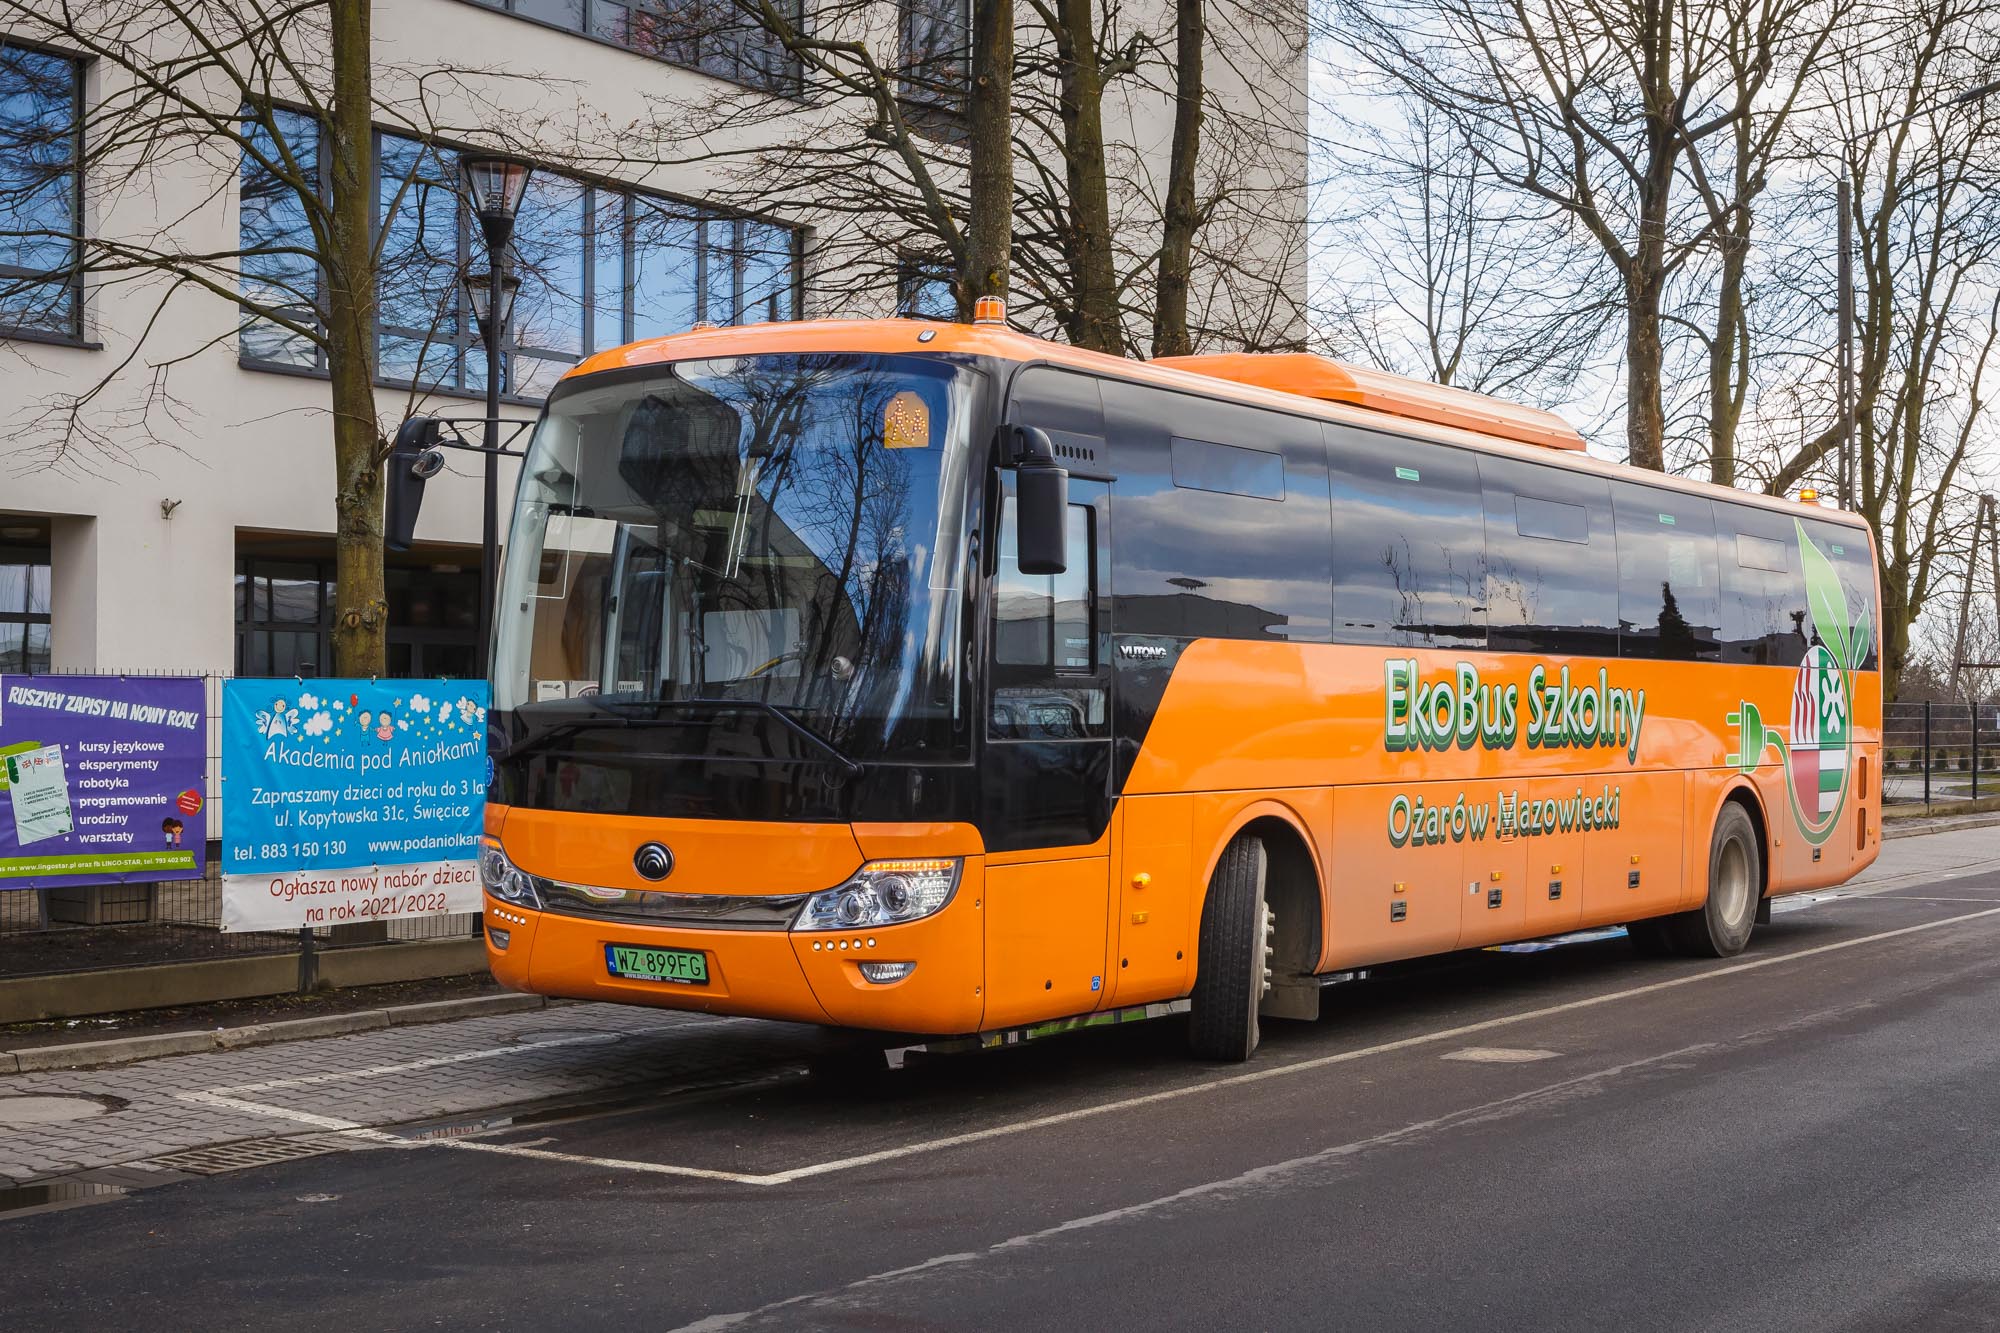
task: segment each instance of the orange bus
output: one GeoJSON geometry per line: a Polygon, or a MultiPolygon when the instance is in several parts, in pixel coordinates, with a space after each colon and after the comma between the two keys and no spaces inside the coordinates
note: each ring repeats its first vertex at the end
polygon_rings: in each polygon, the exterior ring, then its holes
{"type": "Polygon", "coordinates": [[[500,580],[493,663],[495,768],[481,862],[492,974],[521,991],[910,1034],[980,1036],[1187,1008],[1194,1052],[1239,1061],[1257,1047],[1260,1016],[1312,1017],[1327,980],[1398,959],[1624,924],[1639,950],[1725,957],[1743,949],[1773,896],[1842,882],[1878,854],[1880,706],[1873,538],[1856,516],[1606,464],[1553,415],[1302,355],[1193,357],[1144,364],[1083,352],[1007,329],[895,319],[696,330],[595,355],[560,382],[528,448],[500,580]]]}

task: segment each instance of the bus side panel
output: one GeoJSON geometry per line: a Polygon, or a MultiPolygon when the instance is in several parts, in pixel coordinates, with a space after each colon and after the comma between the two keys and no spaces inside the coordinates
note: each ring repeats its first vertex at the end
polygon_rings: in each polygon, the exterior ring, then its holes
{"type": "MultiPolygon", "coordinates": [[[[1591,926],[1621,923],[1669,914],[1683,903],[1683,842],[1686,823],[1686,775],[1679,771],[1625,773],[1610,782],[1618,803],[1615,826],[1589,828],[1584,835],[1582,925],[1591,926]]],[[[1574,799],[1579,786],[1588,799],[1605,787],[1605,780],[1587,778],[1568,782],[1568,795],[1574,799]]]]}
{"type": "Polygon", "coordinates": [[[1123,1005],[1178,997],[1187,991],[1198,924],[1194,914],[1201,895],[1197,890],[1190,843],[1194,798],[1184,795],[1125,797],[1114,816],[1115,844],[1118,848],[1115,925],[1111,938],[1117,957],[1106,966],[1110,977],[1105,1003],[1123,1005]]]}
{"type": "MultiPolygon", "coordinates": [[[[1583,916],[1586,834],[1575,828],[1522,839],[1526,848],[1526,883],[1525,934],[1531,937],[1561,934],[1578,928],[1583,916]]],[[[1575,783],[1566,779],[1542,778],[1528,783],[1524,799],[1533,802],[1551,801],[1574,795],[1575,783]]]]}
{"type": "Polygon", "coordinates": [[[1104,968],[1106,959],[1109,857],[1100,855],[1056,860],[998,862],[991,856],[986,861],[984,912],[986,923],[986,1001],[982,1027],[994,1030],[1094,1010],[1104,997],[1104,968]]]}
{"type": "Polygon", "coordinates": [[[1464,893],[1464,847],[1445,833],[1442,841],[1417,843],[1415,834],[1405,834],[1404,845],[1395,846],[1389,831],[1392,802],[1400,795],[1445,807],[1456,801],[1464,784],[1436,783],[1405,786],[1373,785],[1338,788],[1334,794],[1334,827],[1341,832],[1331,854],[1327,892],[1330,946],[1326,970],[1413,957],[1455,949],[1461,929],[1460,895],[1464,893]]]}
{"type": "MultiPolygon", "coordinates": [[[[1460,896],[1461,926],[1458,948],[1516,941],[1527,936],[1529,845],[1533,840],[1516,836],[1501,838],[1499,828],[1488,825],[1479,837],[1469,833],[1464,843],[1463,890],[1460,896]]],[[[1512,784],[1480,783],[1464,787],[1466,805],[1496,811],[1502,789],[1512,784]]]]}

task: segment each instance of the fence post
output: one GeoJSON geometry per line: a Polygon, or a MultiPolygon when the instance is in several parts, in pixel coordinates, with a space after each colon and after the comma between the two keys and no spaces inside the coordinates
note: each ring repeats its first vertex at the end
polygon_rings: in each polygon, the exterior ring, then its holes
{"type": "Polygon", "coordinates": [[[317,969],[316,944],[313,927],[303,925],[299,930],[298,994],[310,994],[317,985],[317,969]]]}
{"type": "Polygon", "coordinates": [[[1971,777],[1970,796],[1973,801],[1979,800],[1980,759],[1978,705],[1974,703],[1970,705],[1970,737],[1971,777]]]}
{"type": "Polygon", "coordinates": [[[1932,731],[1932,704],[1927,699],[1923,704],[1922,748],[1923,752],[1923,801],[1927,811],[1931,801],[1932,731]]]}

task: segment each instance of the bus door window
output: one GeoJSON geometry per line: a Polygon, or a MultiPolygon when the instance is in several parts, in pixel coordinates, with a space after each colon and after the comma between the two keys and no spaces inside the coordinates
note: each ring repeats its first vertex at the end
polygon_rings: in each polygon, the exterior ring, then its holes
{"type": "Polygon", "coordinates": [[[1106,691],[1098,679],[1095,515],[1088,505],[1071,504],[1068,516],[1069,567],[1060,576],[1024,575],[1019,571],[1015,501],[1009,494],[1002,506],[999,555],[995,581],[994,683],[990,734],[997,739],[1078,740],[1105,734],[1108,713],[1106,691]]]}

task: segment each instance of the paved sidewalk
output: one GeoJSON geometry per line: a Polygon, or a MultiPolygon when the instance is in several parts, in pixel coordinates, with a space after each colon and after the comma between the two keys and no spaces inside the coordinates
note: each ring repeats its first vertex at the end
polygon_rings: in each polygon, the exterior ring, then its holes
{"type": "MultiPolygon", "coordinates": [[[[0,1075],[0,1187],[109,1168],[129,1169],[100,1179],[139,1184],[149,1171],[204,1169],[186,1159],[148,1166],[174,1153],[261,1140],[269,1157],[368,1146],[368,1138],[340,1131],[430,1120],[644,1085],[696,1087],[805,1064],[819,1039],[814,1031],[796,1026],[604,1005],[561,1005],[536,1011],[149,1060],[124,1066],[0,1075]],[[29,1100],[87,1098],[91,1104],[29,1100]],[[82,1119],[45,1119],[82,1112],[82,1119]]],[[[2000,828],[1985,826],[1893,840],[1870,871],[1832,893],[1853,895],[2000,868],[2000,828]]],[[[234,1160],[257,1161],[254,1150],[234,1160]]]]}
{"type": "Polygon", "coordinates": [[[178,1152],[237,1141],[311,1135],[299,1152],[366,1146],[365,1140],[327,1135],[349,1127],[407,1123],[663,1081],[697,1085],[805,1061],[816,1033],[795,1026],[605,1005],[566,1005],[525,1013],[153,1060],[109,1068],[0,1075],[0,1187],[106,1167],[128,1167],[178,1152]],[[74,1103],[27,1102],[27,1098],[90,1099],[103,1108],[80,1118],[7,1128],[37,1115],[67,1114],[86,1109],[74,1103]]]}

